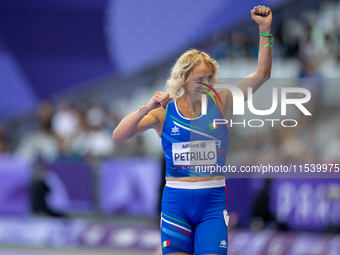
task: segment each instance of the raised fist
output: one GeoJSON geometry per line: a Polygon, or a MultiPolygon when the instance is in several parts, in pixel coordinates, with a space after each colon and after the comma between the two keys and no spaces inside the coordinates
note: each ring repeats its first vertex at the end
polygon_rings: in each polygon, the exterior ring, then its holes
{"type": "Polygon", "coordinates": [[[272,12],[270,8],[265,6],[257,5],[259,6],[255,6],[253,10],[251,10],[251,16],[254,21],[260,26],[265,25],[270,26],[272,22],[272,12]]]}

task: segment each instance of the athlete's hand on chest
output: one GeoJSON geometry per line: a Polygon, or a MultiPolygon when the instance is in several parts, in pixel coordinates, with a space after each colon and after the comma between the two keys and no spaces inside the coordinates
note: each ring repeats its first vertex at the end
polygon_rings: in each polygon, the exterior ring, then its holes
{"type": "Polygon", "coordinates": [[[173,98],[168,93],[162,92],[156,92],[155,94],[145,106],[149,113],[149,111],[159,108],[160,107],[161,107],[165,108],[168,102],[172,100],[173,98]]]}

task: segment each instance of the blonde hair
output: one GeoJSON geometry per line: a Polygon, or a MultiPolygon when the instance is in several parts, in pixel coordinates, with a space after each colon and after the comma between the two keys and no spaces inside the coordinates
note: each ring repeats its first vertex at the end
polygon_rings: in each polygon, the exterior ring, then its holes
{"type": "Polygon", "coordinates": [[[196,66],[204,62],[208,67],[210,67],[213,73],[213,78],[216,78],[216,74],[219,69],[218,63],[214,60],[207,54],[201,51],[195,49],[191,49],[182,54],[178,59],[175,64],[170,71],[170,75],[166,83],[166,92],[170,94],[170,95],[174,97],[178,97],[183,90],[183,86],[189,78],[191,73],[196,66]]]}

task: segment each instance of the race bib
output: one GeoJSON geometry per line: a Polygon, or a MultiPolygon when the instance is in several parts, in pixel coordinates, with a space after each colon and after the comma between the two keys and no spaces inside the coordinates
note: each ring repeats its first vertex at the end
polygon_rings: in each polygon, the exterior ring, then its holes
{"type": "Polygon", "coordinates": [[[197,166],[211,166],[216,165],[217,160],[216,147],[216,142],[213,140],[206,140],[202,141],[194,141],[178,143],[172,143],[172,151],[173,161],[175,168],[188,169],[193,169],[197,166]]]}

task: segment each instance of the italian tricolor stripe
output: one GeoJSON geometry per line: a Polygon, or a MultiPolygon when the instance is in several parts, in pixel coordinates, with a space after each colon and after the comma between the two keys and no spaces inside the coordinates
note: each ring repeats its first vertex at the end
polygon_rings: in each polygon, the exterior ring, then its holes
{"type": "Polygon", "coordinates": [[[162,243],[162,247],[164,248],[170,245],[170,240],[167,240],[162,243]]]}
{"type": "MultiPolygon", "coordinates": [[[[170,216],[163,213],[161,214],[165,216],[166,216],[166,217],[181,223],[189,226],[190,227],[192,226],[189,224],[174,218],[170,216]]],[[[189,231],[191,232],[190,229],[189,231]]]]}
{"type": "Polygon", "coordinates": [[[176,228],[172,226],[170,227],[181,232],[190,236],[191,236],[191,234],[184,231],[178,228],[176,228]]]}
{"type": "Polygon", "coordinates": [[[212,122],[211,124],[210,122],[209,126],[210,130],[214,130],[213,131],[220,126],[219,125],[216,121],[215,126],[215,128],[212,122]]]}

